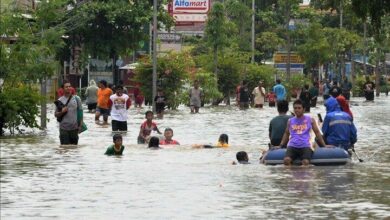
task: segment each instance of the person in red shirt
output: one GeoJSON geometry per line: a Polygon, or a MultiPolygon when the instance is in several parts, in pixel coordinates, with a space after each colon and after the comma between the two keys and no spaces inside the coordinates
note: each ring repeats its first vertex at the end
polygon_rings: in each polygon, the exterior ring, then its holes
{"type": "Polygon", "coordinates": [[[271,92],[267,94],[267,98],[269,103],[269,107],[275,107],[276,98],[276,94],[272,91],[271,92]]]}
{"type": "Polygon", "coordinates": [[[135,101],[135,107],[137,107],[141,108],[142,106],[143,100],[144,102],[144,97],[140,89],[140,85],[138,84],[137,83],[136,87],[135,87],[133,92],[135,101]]]}
{"type": "Polygon", "coordinates": [[[160,141],[160,145],[179,145],[179,142],[175,140],[172,139],[173,135],[173,130],[170,128],[166,128],[164,132],[164,135],[165,139],[160,141]]]}
{"type": "Polygon", "coordinates": [[[147,143],[150,137],[152,131],[157,131],[158,134],[162,134],[161,133],[158,128],[156,123],[154,122],[153,121],[154,115],[152,111],[147,111],[145,114],[146,121],[144,121],[141,125],[139,134],[137,142],[139,143],[137,144],[142,144],[147,143]]]}

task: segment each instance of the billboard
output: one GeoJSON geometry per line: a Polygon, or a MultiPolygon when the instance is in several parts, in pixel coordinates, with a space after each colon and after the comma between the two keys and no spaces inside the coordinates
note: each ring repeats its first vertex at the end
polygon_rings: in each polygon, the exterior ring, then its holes
{"type": "Polygon", "coordinates": [[[168,11],[171,16],[175,18],[176,24],[177,25],[184,25],[182,24],[190,25],[196,23],[203,23],[205,22],[207,18],[207,14],[209,11],[211,6],[210,5],[211,0],[173,0],[169,2],[168,7],[168,11]]]}
{"type": "Polygon", "coordinates": [[[210,7],[210,0],[173,0],[173,9],[174,13],[186,13],[203,14],[208,12],[210,7]]]}

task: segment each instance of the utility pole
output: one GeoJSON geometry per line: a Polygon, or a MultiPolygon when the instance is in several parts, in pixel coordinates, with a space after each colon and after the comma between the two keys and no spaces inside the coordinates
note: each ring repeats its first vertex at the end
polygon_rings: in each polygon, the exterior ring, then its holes
{"type": "Polygon", "coordinates": [[[343,26],[343,0],[340,0],[340,25],[339,23],[341,29],[343,26]]]}
{"type": "Polygon", "coordinates": [[[155,95],[156,97],[157,89],[157,44],[156,46],[157,40],[157,0],[153,0],[153,76],[153,81],[152,100],[152,108],[154,113],[156,111],[156,107],[154,99],[155,95]]]}
{"type": "MultiPolygon", "coordinates": [[[[40,80],[41,94],[42,97],[41,102],[41,109],[40,126],[42,130],[46,129],[47,127],[47,104],[47,90],[46,81],[46,77],[42,77],[40,80]]],[[[44,25],[42,25],[41,32],[41,36],[42,40],[44,36],[44,28],[43,30],[44,25]]]]}
{"type": "Polygon", "coordinates": [[[252,40],[251,45],[252,53],[251,62],[252,64],[255,63],[255,0],[252,0],[252,14],[253,12],[252,17],[252,31],[251,35],[252,33],[251,40],[252,40]]]}

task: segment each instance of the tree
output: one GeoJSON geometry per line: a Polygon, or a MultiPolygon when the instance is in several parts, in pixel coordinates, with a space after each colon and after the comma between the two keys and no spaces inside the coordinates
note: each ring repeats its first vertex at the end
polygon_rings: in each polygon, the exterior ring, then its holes
{"type": "MultiPolygon", "coordinates": [[[[385,43],[389,41],[389,33],[386,28],[388,25],[389,20],[388,18],[390,14],[390,2],[387,0],[378,0],[368,1],[356,0],[352,0],[352,6],[356,15],[360,18],[365,22],[365,21],[369,20],[372,26],[374,34],[373,35],[377,45],[375,57],[376,62],[376,84],[379,84],[380,79],[379,62],[383,56],[383,52],[382,48],[387,44],[385,43]],[[384,23],[383,21],[388,21],[384,23]]],[[[376,89],[376,94],[378,97],[380,93],[379,90],[379,86],[376,89]]]]}
{"type": "Polygon", "coordinates": [[[278,7],[281,11],[284,16],[285,33],[286,41],[287,61],[287,72],[286,70],[287,76],[287,81],[291,80],[290,79],[290,64],[291,44],[291,34],[290,21],[292,17],[293,13],[293,12],[297,10],[300,2],[302,2],[299,0],[279,0],[278,3],[278,7]]]}
{"type": "Polygon", "coordinates": [[[216,2],[213,6],[209,14],[208,18],[206,22],[205,32],[207,44],[211,46],[213,52],[214,62],[214,74],[218,75],[217,74],[218,70],[218,51],[224,49],[222,48],[228,44],[228,35],[229,31],[227,17],[226,19],[225,11],[224,7],[222,3],[216,2]]]}
{"type": "MultiPolygon", "coordinates": [[[[32,11],[31,15],[25,15],[16,10],[6,10],[1,13],[0,25],[1,47],[0,72],[0,77],[4,82],[0,97],[1,107],[0,116],[1,126],[0,131],[4,127],[9,129],[12,134],[16,130],[22,131],[20,126],[33,127],[38,127],[36,117],[39,113],[37,105],[41,100],[41,128],[45,128],[46,118],[46,97],[40,97],[35,85],[37,81],[44,83],[46,79],[55,73],[58,63],[55,59],[56,53],[61,49],[64,44],[61,38],[63,34],[62,29],[56,26],[63,13],[64,1],[58,0],[53,1],[42,1],[36,11],[32,11]]],[[[45,86],[42,90],[45,95],[45,86]]]]}
{"type": "Polygon", "coordinates": [[[298,53],[305,61],[306,66],[312,69],[318,68],[319,69],[320,65],[325,63],[331,61],[332,55],[331,46],[326,37],[324,32],[322,30],[323,27],[317,23],[313,23],[307,28],[303,29],[303,34],[302,38],[306,40],[304,43],[298,46],[298,53]]]}
{"type": "MultiPolygon", "coordinates": [[[[94,57],[99,57],[104,58],[109,57],[113,59],[114,65],[119,55],[126,55],[129,50],[136,50],[139,46],[139,42],[149,39],[148,32],[144,30],[151,21],[153,13],[150,1],[143,1],[113,0],[109,1],[103,0],[95,1],[82,1],[72,5],[73,8],[64,24],[65,24],[67,33],[71,36],[72,48],[83,48],[82,56],[90,55],[94,57]]],[[[160,3],[158,19],[168,30],[173,24],[173,19],[167,13],[160,3]]],[[[79,60],[74,62],[79,67],[79,60]]],[[[115,73],[115,67],[112,72],[115,73]]]]}
{"type": "Polygon", "coordinates": [[[268,58],[272,57],[273,53],[278,50],[279,45],[280,45],[284,42],[282,38],[280,38],[276,33],[267,31],[262,33],[261,33],[259,37],[256,40],[256,49],[259,51],[260,55],[260,59],[265,61],[268,58]]]}
{"type": "Polygon", "coordinates": [[[228,19],[234,24],[236,29],[238,30],[238,34],[235,40],[236,41],[238,45],[240,50],[246,51],[250,51],[250,45],[249,43],[251,38],[250,34],[251,28],[251,19],[252,11],[247,5],[240,1],[236,0],[229,0],[225,2],[226,12],[228,19]]]}
{"type": "MultiPolygon", "coordinates": [[[[172,52],[158,59],[157,74],[157,84],[163,91],[168,101],[168,107],[172,109],[176,109],[183,101],[176,97],[182,97],[184,83],[188,79],[190,71],[192,71],[195,65],[189,52],[175,53],[177,52],[172,52]]],[[[142,59],[140,67],[137,68],[136,81],[141,83],[141,90],[145,96],[145,100],[152,100],[152,67],[151,60],[147,58],[143,60],[142,59]]]]}
{"type": "Polygon", "coordinates": [[[339,65],[341,69],[340,72],[343,77],[345,76],[345,57],[348,52],[353,48],[357,46],[358,42],[360,41],[360,37],[357,34],[347,30],[343,28],[327,28],[325,29],[327,40],[332,46],[333,47],[331,47],[334,59],[333,61],[336,62],[336,61],[341,65],[339,65]]]}

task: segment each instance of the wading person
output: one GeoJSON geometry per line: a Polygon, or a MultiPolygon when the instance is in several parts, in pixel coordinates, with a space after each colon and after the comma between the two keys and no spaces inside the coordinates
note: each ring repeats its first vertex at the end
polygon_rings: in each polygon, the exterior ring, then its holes
{"type": "Polygon", "coordinates": [[[161,119],[162,119],[164,114],[164,110],[166,105],[167,100],[162,89],[158,89],[157,94],[154,98],[155,104],[156,102],[156,107],[157,117],[161,119]]]}
{"type": "Polygon", "coordinates": [[[100,116],[103,115],[103,124],[108,124],[108,117],[110,114],[110,110],[108,105],[110,98],[111,94],[112,96],[112,91],[111,89],[107,87],[107,83],[105,80],[101,80],[99,83],[98,97],[97,106],[95,117],[95,121],[98,125],[100,116]]]}
{"type": "Polygon", "coordinates": [[[276,95],[276,100],[277,102],[282,100],[286,100],[286,91],[285,87],[281,84],[281,80],[279,79],[276,80],[276,84],[273,88],[273,91],[276,95]]]}
{"type": "Polygon", "coordinates": [[[201,106],[201,102],[203,95],[203,91],[199,86],[199,81],[197,80],[194,81],[194,85],[192,88],[191,87],[189,91],[190,105],[191,113],[199,113],[199,109],[201,106]]]}
{"type": "Polygon", "coordinates": [[[118,134],[115,134],[113,137],[113,144],[106,149],[105,155],[122,155],[124,150],[124,146],[122,145],[123,141],[122,135],[118,134]]]}
{"type": "Polygon", "coordinates": [[[366,76],[366,81],[363,86],[364,96],[365,94],[366,101],[374,101],[374,95],[375,83],[371,81],[369,76],[366,76]]]}
{"type": "Polygon", "coordinates": [[[341,110],[339,103],[334,97],[330,97],[325,104],[327,113],[324,120],[322,127],[322,131],[326,144],[331,145],[342,148],[346,150],[350,148],[356,143],[357,139],[357,131],[355,125],[353,124],[352,117],[347,113],[341,110]]]}
{"type": "Polygon", "coordinates": [[[298,99],[293,104],[294,111],[295,117],[289,119],[288,123],[281,142],[281,147],[287,146],[287,150],[284,159],[284,165],[291,165],[294,160],[299,158],[304,166],[308,165],[312,156],[313,150],[311,149],[310,136],[310,131],[313,130],[318,140],[321,147],[325,147],[325,143],[319,130],[315,120],[308,115],[304,115],[304,109],[302,101],[298,99]]]}
{"type": "Polygon", "coordinates": [[[269,128],[269,135],[271,146],[279,146],[283,137],[284,132],[286,129],[288,120],[293,116],[289,115],[286,114],[289,110],[288,103],[286,100],[283,100],[277,103],[277,110],[279,114],[279,115],[275,117],[270,121],[269,128]]]}
{"type": "Polygon", "coordinates": [[[154,122],[153,121],[154,115],[152,111],[147,111],[145,114],[146,121],[144,121],[141,125],[138,138],[137,140],[138,144],[142,144],[147,143],[150,138],[151,133],[152,131],[156,131],[158,134],[162,134],[161,133],[158,128],[156,123],[154,122]]]}
{"type": "Polygon", "coordinates": [[[252,91],[252,95],[254,96],[254,104],[255,108],[263,108],[264,103],[265,99],[265,89],[262,81],[259,81],[259,83],[257,87],[252,91]]]}
{"type": "Polygon", "coordinates": [[[312,86],[309,90],[310,96],[311,96],[310,105],[312,107],[316,107],[317,101],[317,100],[319,93],[318,84],[315,82],[314,81],[312,86]]]}
{"type": "Polygon", "coordinates": [[[239,105],[240,109],[247,109],[249,108],[250,98],[250,93],[247,84],[248,83],[244,80],[241,85],[239,91],[239,105]]]}
{"type": "Polygon", "coordinates": [[[94,80],[90,80],[89,85],[85,92],[86,99],[86,103],[88,107],[88,112],[91,113],[95,113],[97,105],[97,93],[99,88],[96,86],[96,82],[94,80]]]}
{"type": "Polygon", "coordinates": [[[115,94],[110,96],[109,103],[108,107],[112,110],[110,112],[112,120],[111,123],[112,127],[112,131],[127,131],[127,119],[128,109],[130,108],[131,102],[131,101],[128,95],[123,93],[123,86],[120,85],[115,88],[116,93],[115,94]]]}
{"type": "Polygon", "coordinates": [[[172,139],[173,135],[173,130],[170,128],[166,128],[164,132],[164,137],[165,139],[160,141],[160,145],[179,145],[179,142],[175,140],[172,139]]]}
{"type": "Polygon", "coordinates": [[[349,79],[345,76],[343,77],[344,79],[341,84],[342,95],[346,98],[345,99],[349,101],[350,99],[350,92],[352,88],[352,83],[347,80],[349,79]]]}
{"type": "Polygon", "coordinates": [[[59,126],[59,131],[60,135],[59,136],[61,145],[78,145],[79,136],[78,135],[81,130],[81,126],[83,121],[82,115],[78,123],[77,113],[78,109],[82,111],[82,106],[81,99],[76,95],[71,95],[71,85],[69,82],[65,82],[63,85],[64,94],[56,102],[56,107],[55,116],[60,123],[59,126]]]}
{"type": "Polygon", "coordinates": [[[309,85],[307,84],[302,88],[299,98],[302,102],[303,103],[305,112],[310,112],[310,107],[311,107],[310,103],[311,99],[311,96],[309,92],[309,85]]]}

